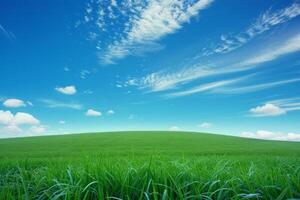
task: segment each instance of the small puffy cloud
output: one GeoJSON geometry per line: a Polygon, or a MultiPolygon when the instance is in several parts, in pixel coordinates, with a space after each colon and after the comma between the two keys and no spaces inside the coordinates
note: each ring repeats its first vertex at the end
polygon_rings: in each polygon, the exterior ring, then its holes
{"type": "Polygon", "coordinates": [[[293,141],[300,141],[300,134],[292,133],[288,133],[274,132],[263,130],[259,130],[256,132],[242,132],[240,135],[241,137],[254,138],[258,139],[273,140],[293,141]]]}
{"type": "Polygon", "coordinates": [[[286,110],[276,105],[269,103],[267,103],[261,106],[258,106],[249,110],[249,112],[253,114],[253,116],[259,117],[266,116],[277,116],[281,115],[286,114],[286,110]]]}
{"type": "Polygon", "coordinates": [[[72,95],[76,93],[76,89],[75,86],[71,85],[72,86],[60,87],[56,87],[55,90],[63,94],[70,95],[72,95]]]}
{"type": "Polygon", "coordinates": [[[61,121],[60,119],[59,124],[66,124],[66,121],[62,120],[61,121]]]}
{"type": "Polygon", "coordinates": [[[108,110],[107,113],[109,115],[113,115],[115,112],[112,110],[108,110]]]}
{"type": "Polygon", "coordinates": [[[21,107],[25,107],[26,105],[23,100],[17,99],[8,99],[4,101],[3,104],[5,107],[16,108],[21,107]]]}
{"type": "Polygon", "coordinates": [[[168,129],[171,131],[177,131],[182,130],[177,126],[173,126],[168,129]]]}
{"type": "Polygon", "coordinates": [[[103,114],[100,112],[92,109],[88,109],[86,113],[86,116],[97,117],[101,116],[103,114]]]}
{"type": "Polygon", "coordinates": [[[204,122],[200,124],[199,127],[202,128],[211,128],[212,127],[212,123],[204,122]]]}

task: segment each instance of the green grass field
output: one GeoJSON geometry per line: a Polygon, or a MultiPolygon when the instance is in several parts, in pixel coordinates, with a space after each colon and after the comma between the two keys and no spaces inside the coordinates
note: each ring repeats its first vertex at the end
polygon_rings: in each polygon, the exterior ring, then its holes
{"type": "Polygon", "coordinates": [[[121,199],[279,199],[300,199],[300,143],[292,142],[267,141],[234,137],[201,133],[175,132],[119,132],[117,133],[93,133],[58,136],[48,136],[27,138],[5,139],[0,139],[0,199],[121,199]]]}

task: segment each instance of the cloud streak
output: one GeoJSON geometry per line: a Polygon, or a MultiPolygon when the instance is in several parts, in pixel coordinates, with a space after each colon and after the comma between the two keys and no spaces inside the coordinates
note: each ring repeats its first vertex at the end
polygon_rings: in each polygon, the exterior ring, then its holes
{"type": "Polygon", "coordinates": [[[7,38],[11,41],[15,40],[16,38],[16,37],[13,32],[6,30],[0,23],[0,32],[7,38]]]}
{"type": "Polygon", "coordinates": [[[70,103],[62,102],[54,100],[48,99],[41,99],[40,101],[46,105],[47,107],[52,108],[66,108],[71,109],[80,110],[84,107],[80,104],[76,103],[70,103]]]}
{"type": "MultiPolygon", "coordinates": [[[[93,8],[90,4],[86,11],[85,22],[89,23],[91,19],[97,26],[101,33],[106,32],[110,35],[114,36],[109,37],[111,40],[99,55],[102,62],[106,64],[113,64],[115,60],[123,58],[129,55],[139,55],[151,51],[155,51],[161,49],[163,46],[158,43],[160,39],[181,29],[185,23],[188,23],[192,17],[196,16],[202,10],[208,7],[214,0],[198,0],[194,1],[176,0],[152,0],[142,3],[138,1],[127,1],[125,0],[118,5],[112,2],[109,6],[106,2],[101,2],[96,6],[100,9],[96,14],[96,20],[94,20],[95,16],[93,12],[93,8]],[[118,34],[114,33],[112,25],[118,26],[123,31],[118,30],[118,34]],[[117,24],[121,21],[125,22],[122,24],[117,24]],[[107,21],[109,21],[111,25],[109,25],[107,21]]],[[[94,40],[97,33],[92,34],[94,40]]],[[[102,49],[99,45],[97,49],[102,49]]]]}
{"type": "Polygon", "coordinates": [[[177,97],[189,95],[196,93],[207,92],[207,91],[211,91],[217,88],[232,84],[245,80],[249,76],[245,77],[233,79],[218,81],[210,83],[200,85],[190,89],[184,90],[186,91],[176,92],[166,95],[169,97],[177,97]]]}
{"type": "Polygon", "coordinates": [[[280,107],[287,111],[287,112],[300,110],[300,98],[289,98],[285,99],[280,99],[267,102],[270,103],[280,107]]]}
{"type": "Polygon", "coordinates": [[[222,88],[215,90],[216,93],[231,94],[238,94],[254,92],[278,86],[285,85],[291,83],[299,82],[300,80],[300,78],[296,78],[294,79],[284,80],[272,82],[260,84],[256,84],[248,86],[236,86],[232,87],[222,88]]]}
{"type": "MultiPolygon", "coordinates": [[[[239,72],[245,71],[256,68],[260,65],[265,63],[270,62],[288,54],[294,53],[300,51],[300,34],[297,34],[282,42],[278,45],[261,50],[245,59],[241,61],[242,57],[234,63],[230,65],[222,66],[204,66],[197,63],[193,64],[189,67],[184,67],[180,70],[175,72],[171,72],[167,73],[163,71],[152,73],[140,79],[133,79],[136,85],[141,89],[147,89],[153,92],[163,91],[173,89],[180,85],[183,85],[190,82],[200,78],[205,78],[211,76],[221,75],[226,74],[231,74],[239,72]]],[[[269,83],[241,88],[237,88],[233,89],[220,91],[226,93],[239,93],[249,91],[253,91],[270,87],[294,82],[298,81],[298,79],[291,79],[277,82],[269,83]]]]}
{"type": "Polygon", "coordinates": [[[289,21],[295,18],[300,15],[300,5],[297,1],[291,5],[282,9],[277,10],[273,12],[270,9],[259,16],[245,31],[240,33],[236,35],[221,35],[221,42],[216,45],[213,49],[205,50],[203,54],[205,55],[220,54],[227,53],[236,49],[242,46],[247,43],[256,36],[260,35],[274,27],[289,21]]]}

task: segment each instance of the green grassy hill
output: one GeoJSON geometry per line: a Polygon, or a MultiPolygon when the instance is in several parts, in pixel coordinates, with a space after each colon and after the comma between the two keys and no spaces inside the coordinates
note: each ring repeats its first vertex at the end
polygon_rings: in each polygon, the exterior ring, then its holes
{"type": "Polygon", "coordinates": [[[110,132],[106,133],[91,133],[56,136],[30,137],[26,138],[0,139],[0,158],[14,158],[18,159],[27,158],[41,158],[74,157],[90,155],[106,155],[115,157],[125,155],[131,155],[142,156],[151,155],[182,156],[219,155],[260,155],[264,154],[279,155],[300,155],[300,143],[294,142],[269,141],[236,137],[203,133],[183,132],[110,132]]]}
{"type": "Polygon", "coordinates": [[[69,200],[78,199],[156,199],[221,199],[291,199],[300,198],[300,143],[292,142],[268,141],[202,133],[182,132],[115,132],[111,133],[94,133],[24,138],[0,139],[0,199],[65,199],[69,200]]]}

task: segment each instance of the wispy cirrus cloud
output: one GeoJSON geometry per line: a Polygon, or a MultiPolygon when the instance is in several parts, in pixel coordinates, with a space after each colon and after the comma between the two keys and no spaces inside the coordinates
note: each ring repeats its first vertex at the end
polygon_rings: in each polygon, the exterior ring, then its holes
{"type": "Polygon", "coordinates": [[[214,0],[195,0],[191,1],[181,0],[164,0],[136,1],[125,0],[118,4],[116,1],[112,1],[111,4],[107,4],[107,2],[101,1],[96,5],[98,11],[94,11],[93,7],[89,3],[86,9],[86,14],[84,19],[85,23],[94,23],[99,28],[90,34],[93,40],[97,40],[98,31],[100,35],[106,32],[107,33],[110,40],[103,45],[103,41],[98,41],[97,45],[97,49],[101,50],[99,56],[103,63],[107,64],[111,64],[115,62],[115,60],[123,58],[129,55],[138,55],[146,52],[153,51],[163,48],[158,42],[162,38],[177,31],[194,16],[198,15],[199,11],[208,7],[214,0]],[[118,31],[114,31],[115,27],[118,27],[118,31]]]}
{"type": "Polygon", "coordinates": [[[300,110],[300,98],[288,98],[284,99],[279,99],[267,102],[270,103],[271,103],[275,105],[279,106],[288,112],[293,111],[300,110]]]}
{"type": "Polygon", "coordinates": [[[238,34],[234,35],[221,35],[220,40],[222,40],[211,49],[205,49],[203,55],[210,55],[215,54],[226,53],[234,50],[240,47],[248,42],[255,37],[269,30],[274,27],[284,23],[295,18],[300,15],[300,5],[297,1],[289,6],[279,10],[273,11],[270,9],[262,14],[244,31],[238,34]]]}
{"type": "Polygon", "coordinates": [[[271,61],[276,59],[284,55],[296,52],[300,50],[300,34],[296,34],[296,35],[283,42],[282,44],[273,46],[274,47],[267,49],[269,50],[264,50],[260,53],[249,58],[245,61],[241,63],[244,66],[249,66],[271,61]]]}
{"type": "Polygon", "coordinates": [[[248,93],[266,89],[274,87],[279,86],[285,85],[291,83],[300,82],[300,78],[293,78],[295,79],[291,79],[276,81],[259,84],[255,84],[246,86],[238,86],[223,88],[218,88],[218,89],[214,91],[218,93],[229,94],[237,94],[248,93]]]}
{"type": "MultiPolygon", "coordinates": [[[[270,62],[288,54],[293,53],[300,51],[300,34],[296,34],[277,45],[263,49],[257,50],[254,54],[249,56],[246,58],[240,58],[233,63],[222,66],[213,65],[211,66],[204,66],[200,64],[195,63],[190,66],[186,66],[179,70],[174,72],[169,72],[161,71],[152,73],[146,76],[139,79],[131,79],[130,81],[134,83],[134,85],[142,89],[147,89],[153,92],[169,90],[177,87],[177,86],[185,84],[200,78],[204,78],[206,77],[240,72],[252,69],[258,66],[263,63],[270,62]]],[[[293,79],[291,80],[287,80],[276,82],[247,87],[231,90],[232,93],[237,92],[248,91],[266,88],[278,85],[297,81],[293,79]]],[[[227,92],[224,89],[223,92],[227,92]]]]}
{"type": "Polygon", "coordinates": [[[66,108],[71,109],[80,110],[84,107],[80,104],[71,102],[62,102],[50,99],[41,99],[40,101],[46,105],[47,107],[52,108],[66,108]]]}
{"type": "MultiPolygon", "coordinates": [[[[230,74],[249,70],[267,62],[270,62],[288,54],[298,52],[300,49],[300,34],[298,33],[274,45],[267,45],[260,49],[256,49],[255,53],[250,54],[245,58],[240,57],[232,63],[227,64],[213,63],[209,65],[202,64],[200,60],[196,60],[189,65],[184,65],[180,67],[180,70],[174,71],[167,71],[165,70],[152,73],[138,79],[131,79],[132,85],[144,89],[154,92],[170,90],[198,79],[213,76],[225,74],[230,74]]],[[[270,29],[276,25],[282,24],[296,17],[300,14],[300,7],[298,3],[294,3],[288,7],[274,12],[268,11],[262,14],[245,32],[250,36],[248,40],[244,39],[246,43],[253,37],[258,34],[260,34],[270,29]]],[[[281,81],[237,88],[230,91],[232,93],[241,93],[247,91],[254,91],[275,86],[294,82],[294,80],[285,80],[281,81]]],[[[202,85],[204,87],[188,89],[188,91],[178,92],[178,95],[184,95],[191,92],[193,93],[198,90],[202,91],[204,88],[216,86],[217,82],[213,84],[202,85]]],[[[223,84],[227,83],[226,80],[219,80],[217,84],[223,84]]],[[[221,92],[230,92],[226,88],[221,92]]],[[[242,38],[241,35],[235,37],[242,38]]],[[[234,44],[232,47],[237,48],[234,44]]]]}
{"type": "Polygon", "coordinates": [[[175,92],[166,95],[169,97],[177,97],[190,95],[196,93],[206,92],[215,90],[217,88],[224,87],[224,86],[233,84],[244,80],[250,77],[249,76],[245,77],[226,80],[223,80],[209,83],[200,85],[183,91],[175,92]]]}
{"type": "Polygon", "coordinates": [[[5,29],[0,23],[0,32],[7,38],[11,41],[15,40],[16,38],[16,37],[13,32],[10,31],[5,29]]]}

